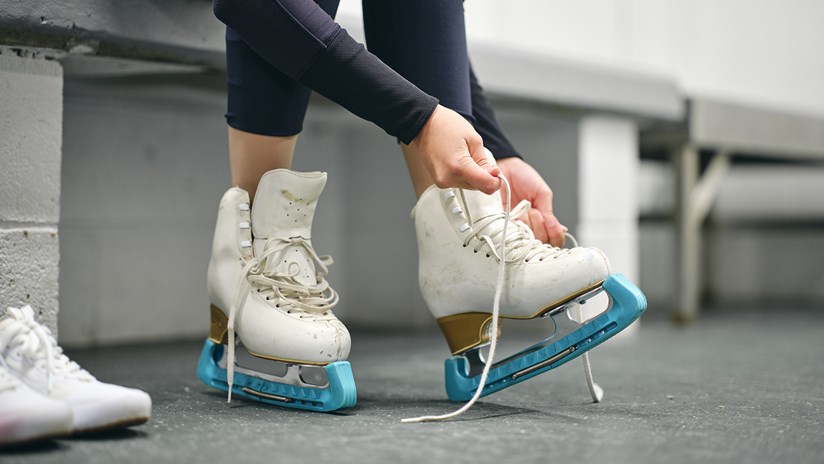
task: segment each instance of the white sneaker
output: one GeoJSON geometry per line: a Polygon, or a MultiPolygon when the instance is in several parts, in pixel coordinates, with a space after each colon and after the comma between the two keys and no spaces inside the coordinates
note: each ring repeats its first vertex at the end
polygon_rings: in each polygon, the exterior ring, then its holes
{"type": "Polygon", "coordinates": [[[67,435],[72,431],[72,416],[71,409],[63,402],[47,398],[35,392],[15,377],[0,363],[0,446],[17,445],[43,439],[52,438],[67,435]]]}
{"type": "Polygon", "coordinates": [[[62,402],[69,406],[73,415],[72,432],[79,433],[140,424],[146,422],[150,417],[151,399],[145,392],[138,390],[100,382],[65,355],[48,329],[35,321],[33,309],[28,305],[22,308],[9,308],[0,322],[0,357],[11,373],[38,393],[62,402]]]}

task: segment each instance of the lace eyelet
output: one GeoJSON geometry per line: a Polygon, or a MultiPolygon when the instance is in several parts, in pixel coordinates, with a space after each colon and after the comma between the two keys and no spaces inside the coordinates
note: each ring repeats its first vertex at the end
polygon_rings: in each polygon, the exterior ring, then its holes
{"type": "Polygon", "coordinates": [[[490,256],[490,254],[486,254],[486,257],[489,258],[490,256]]]}

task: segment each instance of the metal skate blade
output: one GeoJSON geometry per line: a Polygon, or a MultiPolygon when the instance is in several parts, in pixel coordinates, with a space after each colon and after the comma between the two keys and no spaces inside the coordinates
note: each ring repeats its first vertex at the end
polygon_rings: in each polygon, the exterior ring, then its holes
{"type": "MultiPolygon", "coordinates": [[[[284,383],[301,387],[322,388],[329,386],[325,368],[321,366],[316,366],[293,364],[257,357],[248,352],[242,344],[238,341],[235,351],[235,371],[247,375],[278,383],[284,383]]],[[[227,364],[227,350],[224,349],[218,364],[221,368],[225,369],[227,364]]]]}
{"type": "Polygon", "coordinates": [[[292,399],[285,397],[256,391],[247,387],[242,387],[242,391],[249,394],[268,399],[273,400],[284,402],[291,402],[292,399]]]}
{"type": "MultiPolygon", "coordinates": [[[[553,329],[551,334],[537,343],[505,359],[495,362],[493,367],[498,367],[511,362],[516,359],[549,346],[556,341],[583,327],[589,321],[579,322],[573,317],[578,305],[586,304],[589,300],[603,292],[603,288],[599,286],[545,313],[542,318],[551,320],[553,329]]],[[[467,359],[469,366],[469,376],[473,377],[481,373],[486,363],[486,353],[488,349],[488,343],[465,352],[463,356],[467,359]]],[[[551,358],[543,362],[538,366],[516,373],[514,378],[525,375],[548,364],[551,364],[575,351],[574,346],[560,352],[551,358]]],[[[602,310],[596,317],[609,309],[611,302],[602,310]]]]}

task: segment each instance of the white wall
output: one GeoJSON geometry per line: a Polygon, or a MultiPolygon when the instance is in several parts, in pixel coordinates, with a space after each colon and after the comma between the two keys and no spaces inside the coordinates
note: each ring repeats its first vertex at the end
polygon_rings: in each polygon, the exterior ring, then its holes
{"type": "Polygon", "coordinates": [[[688,94],[712,95],[734,100],[824,114],[824,2],[817,0],[515,0],[505,2],[467,0],[466,5],[468,35],[475,40],[507,44],[522,49],[622,68],[640,68],[669,75],[679,81],[688,94]]]}

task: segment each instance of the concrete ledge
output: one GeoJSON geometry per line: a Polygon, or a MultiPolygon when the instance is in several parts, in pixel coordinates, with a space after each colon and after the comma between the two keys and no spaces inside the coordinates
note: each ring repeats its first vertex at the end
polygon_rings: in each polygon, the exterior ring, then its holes
{"type": "Polygon", "coordinates": [[[700,147],[727,149],[742,153],[772,157],[790,157],[824,159],[824,118],[755,106],[702,98],[694,98],[691,103],[689,119],[689,128],[690,140],[700,147]]]}
{"type": "Polygon", "coordinates": [[[596,65],[483,44],[472,47],[473,64],[486,90],[498,94],[550,103],[587,111],[609,112],[672,121],[681,119],[685,111],[682,94],[671,78],[622,69],[596,65]]]}
{"type": "Polygon", "coordinates": [[[32,305],[39,319],[47,324],[52,331],[56,333],[58,305],[58,287],[57,283],[59,247],[56,227],[33,227],[29,228],[10,228],[0,229],[0,294],[2,307],[13,306],[32,305]]]}
{"type": "Polygon", "coordinates": [[[5,0],[0,15],[0,44],[51,48],[77,54],[91,54],[165,62],[195,64],[218,68],[224,67],[224,29],[213,15],[210,2],[199,0],[171,0],[160,2],[147,2],[139,0],[83,0],[64,3],[41,0],[5,0]]]}

